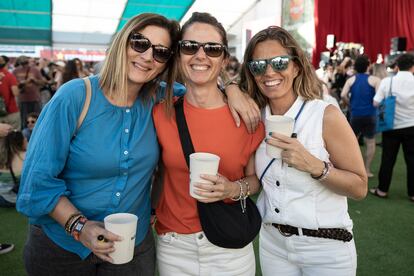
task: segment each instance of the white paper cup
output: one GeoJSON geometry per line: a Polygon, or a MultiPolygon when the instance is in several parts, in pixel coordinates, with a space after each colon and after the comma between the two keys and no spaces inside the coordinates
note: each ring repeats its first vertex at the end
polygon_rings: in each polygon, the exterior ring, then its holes
{"type": "Polygon", "coordinates": [[[220,157],[214,154],[201,152],[197,152],[190,155],[190,194],[193,198],[200,199],[204,198],[195,194],[193,184],[198,182],[199,183],[212,183],[209,181],[201,178],[200,175],[201,174],[217,175],[219,165],[220,157]]]}
{"type": "Polygon", "coordinates": [[[105,229],[124,238],[123,240],[114,242],[115,251],[108,255],[112,258],[115,264],[122,264],[130,262],[133,259],[135,244],[136,233],[138,217],[136,215],[127,213],[115,213],[117,214],[112,214],[105,217],[104,220],[105,229]]]}
{"type": "MultiPolygon", "coordinates": [[[[290,117],[286,116],[277,115],[273,115],[266,118],[265,126],[267,138],[271,138],[272,137],[268,134],[271,133],[269,132],[282,134],[290,137],[292,134],[294,126],[294,119],[290,117]]],[[[266,152],[269,157],[274,158],[281,158],[281,155],[282,149],[279,148],[268,144],[266,144],[266,152]]]]}

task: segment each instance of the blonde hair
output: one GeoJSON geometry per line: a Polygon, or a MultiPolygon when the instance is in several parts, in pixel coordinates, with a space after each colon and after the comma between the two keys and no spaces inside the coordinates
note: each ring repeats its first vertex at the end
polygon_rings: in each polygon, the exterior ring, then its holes
{"type": "MultiPolygon", "coordinates": [[[[147,26],[151,25],[160,27],[166,29],[170,35],[171,41],[170,49],[175,50],[177,46],[180,27],[177,21],[170,20],[161,15],[149,13],[143,13],[130,19],[120,31],[115,36],[109,49],[100,74],[100,85],[106,95],[112,98],[121,98],[126,104],[128,96],[128,77],[127,50],[129,46],[129,38],[132,33],[141,30],[147,26]]],[[[164,73],[167,79],[166,96],[170,93],[172,94],[174,80],[177,73],[174,64],[175,55],[173,55],[165,65],[164,73]]],[[[155,91],[158,86],[159,77],[144,85],[139,96],[145,100],[147,100],[154,95],[155,91]]]]}
{"type": "Polygon", "coordinates": [[[257,44],[269,40],[276,40],[285,48],[290,56],[292,56],[292,61],[297,65],[298,73],[293,82],[293,90],[296,95],[302,96],[305,100],[320,99],[321,95],[322,87],[311,64],[303,51],[295,40],[287,31],[280,27],[272,26],[259,32],[251,39],[245,51],[243,64],[242,64],[240,85],[241,89],[247,92],[256,102],[260,108],[264,108],[268,103],[268,98],[262,94],[255,81],[254,77],[251,73],[248,67],[248,62],[252,60],[253,53],[257,44]]]}

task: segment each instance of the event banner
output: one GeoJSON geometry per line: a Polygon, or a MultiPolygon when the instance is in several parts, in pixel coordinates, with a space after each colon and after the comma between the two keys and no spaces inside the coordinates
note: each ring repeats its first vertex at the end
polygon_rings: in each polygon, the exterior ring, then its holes
{"type": "Polygon", "coordinates": [[[314,0],[283,0],[282,5],[282,27],[289,31],[293,37],[297,40],[300,45],[310,56],[312,52],[315,42],[314,12],[314,0]]]}

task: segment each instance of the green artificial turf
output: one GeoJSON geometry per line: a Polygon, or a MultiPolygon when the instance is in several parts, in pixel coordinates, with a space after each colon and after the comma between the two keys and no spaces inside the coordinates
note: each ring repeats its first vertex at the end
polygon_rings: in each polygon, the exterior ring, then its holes
{"type": "MultiPolygon", "coordinates": [[[[369,195],[362,201],[349,200],[349,212],[354,222],[354,232],[358,257],[358,266],[357,275],[365,276],[376,275],[396,275],[400,276],[407,275],[414,275],[414,203],[409,201],[406,192],[406,170],[401,151],[394,171],[392,183],[388,199],[382,199],[369,195]]],[[[19,214],[13,209],[0,208],[0,242],[12,242],[17,247],[11,252],[0,256],[0,275],[25,275],[23,266],[22,253],[27,231],[27,221],[25,217],[19,214]]],[[[372,170],[376,175],[378,171],[381,148],[377,146],[377,151],[372,170]]],[[[369,187],[377,186],[377,176],[369,180],[369,187]]],[[[258,257],[257,244],[257,238],[255,244],[256,258],[258,257]]],[[[260,268],[258,258],[255,265],[260,268]]],[[[259,268],[256,275],[261,275],[259,268]]]]}

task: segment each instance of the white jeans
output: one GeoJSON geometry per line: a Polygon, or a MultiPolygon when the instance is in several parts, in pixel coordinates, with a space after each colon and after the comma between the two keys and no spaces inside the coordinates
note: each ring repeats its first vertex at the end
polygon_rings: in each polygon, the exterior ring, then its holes
{"type": "Polygon", "coordinates": [[[160,276],[190,275],[205,276],[210,275],[214,276],[218,275],[235,276],[255,276],[255,258],[252,243],[241,249],[228,249],[219,247],[214,245],[208,241],[203,232],[191,234],[179,234],[170,232],[162,235],[158,235],[157,242],[157,263],[160,276]]]}
{"type": "Polygon", "coordinates": [[[349,242],[313,237],[293,235],[289,237],[283,236],[274,226],[267,224],[263,224],[260,233],[259,242],[260,262],[263,276],[285,275],[284,276],[308,275],[329,276],[333,275],[338,276],[347,276],[356,275],[356,269],[357,265],[354,239],[349,242]]]}

